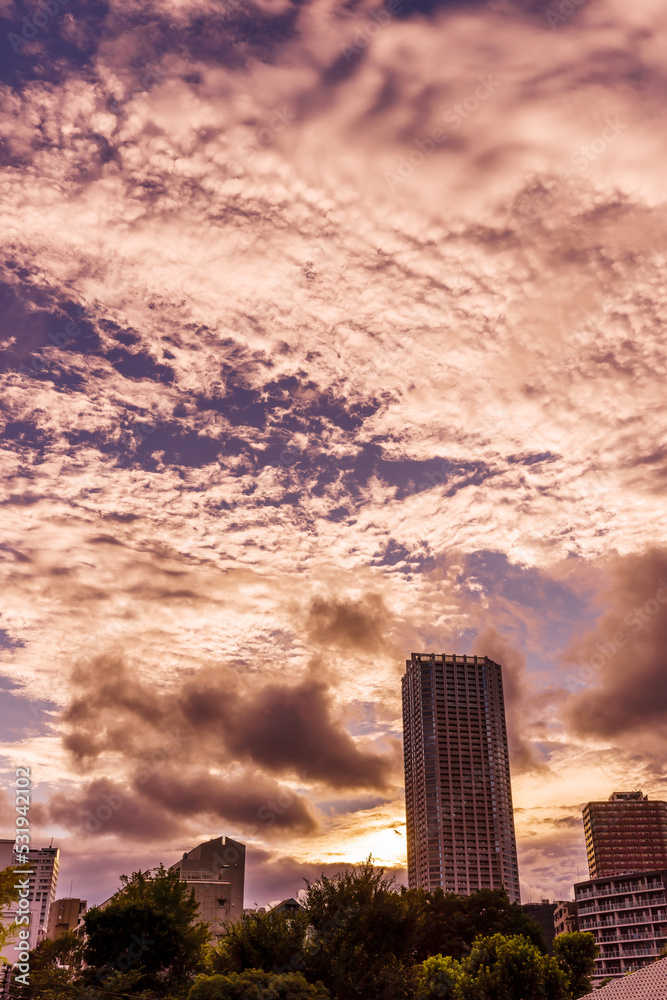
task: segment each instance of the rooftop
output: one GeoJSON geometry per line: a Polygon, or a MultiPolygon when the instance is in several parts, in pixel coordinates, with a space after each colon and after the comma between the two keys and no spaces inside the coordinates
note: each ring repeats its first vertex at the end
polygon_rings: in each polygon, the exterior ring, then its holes
{"type": "Polygon", "coordinates": [[[667,957],[653,963],[643,969],[622,978],[615,980],[604,987],[582,997],[581,1000],[665,1000],[667,996],[667,957]]]}

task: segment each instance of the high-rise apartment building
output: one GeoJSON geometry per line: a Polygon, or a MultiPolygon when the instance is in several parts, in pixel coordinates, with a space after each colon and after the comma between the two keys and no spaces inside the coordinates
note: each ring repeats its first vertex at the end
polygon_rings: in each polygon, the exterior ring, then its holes
{"type": "Polygon", "coordinates": [[[520,897],[501,666],[486,657],[430,653],[412,654],[403,677],[403,714],[409,886],[431,890],[438,888],[464,896],[483,888],[505,888],[511,901],[520,902],[520,897]]]}
{"type": "Polygon", "coordinates": [[[667,803],[662,801],[652,801],[639,790],[627,792],[614,792],[607,801],[588,802],[584,807],[583,816],[590,879],[631,871],[647,871],[667,868],[667,803]]]}
{"type": "MultiPolygon", "coordinates": [[[[621,977],[654,962],[667,944],[667,870],[661,871],[635,872],[590,880],[574,886],[580,931],[593,933],[599,949],[592,979],[594,987],[608,977],[621,977]]],[[[655,993],[655,1000],[664,995],[655,993]]]]}
{"type": "MultiPolygon", "coordinates": [[[[31,849],[27,855],[20,855],[29,861],[29,868],[24,876],[29,879],[28,894],[30,920],[29,925],[29,946],[32,950],[47,935],[50,908],[56,897],[60,852],[59,848],[48,847],[40,849],[31,849]]],[[[14,840],[1,840],[0,845],[0,867],[4,868],[17,863],[17,857],[14,853],[14,840]]],[[[17,912],[17,902],[9,905],[3,916],[3,922],[12,924],[17,912]]],[[[14,961],[10,943],[2,953],[9,961],[14,961]]]]}

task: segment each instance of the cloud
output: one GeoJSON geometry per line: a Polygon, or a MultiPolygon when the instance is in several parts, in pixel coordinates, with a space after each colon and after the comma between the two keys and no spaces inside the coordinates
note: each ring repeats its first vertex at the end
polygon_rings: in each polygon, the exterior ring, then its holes
{"type": "MultiPolygon", "coordinates": [[[[168,828],[174,849],[220,823],[254,824],[252,810],[292,794],[294,813],[273,814],[295,858],[345,850],[353,825],[330,832],[318,810],[336,789],[387,794],[385,823],[400,821],[400,671],[411,649],[480,648],[504,665],[517,801],[584,798],[628,768],[660,784],[659,756],[646,736],[637,762],[616,754],[594,759],[588,786],[571,792],[592,740],[640,733],[639,718],[660,720],[659,615],[634,634],[624,617],[653,597],[639,582],[657,568],[640,554],[665,542],[663,415],[667,359],[661,327],[667,223],[662,176],[665,18],[659,7],[595,0],[552,29],[541,3],[411,3],[395,13],[374,3],[305,5],[113,0],[62,11],[3,64],[1,253],[2,516],[3,660],[24,696],[53,700],[64,713],[42,736],[2,750],[29,755],[65,824],[79,824],[102,787],[134,804],[144,821],[133,827],[123,805],[108,822],[137,838],[168,828]],[[564,744],[559,665],[572,630],[586,634],[600,575],[615,557],[637,576],[636,592],[613,598],[610,623],[627,631],[637,689],[616,655],[570,696],[564,744]],[[189,736],[178,760],[133,783],[170,731],[189,736]],[[373,719],[354,720],[355,705],[374,703],[373,719]],[[181,810],[204,807],[194,828],[181,810]],[[541,754],[552,770],[532,772],[541,754]]],[[[592,657],[609,640],[605,618],[572,654],[592,657]]],[[[4,3],[2,31],[19,30],[24,11],[4,3]]]]}
{"type": "Polygon", "coordinates": [[[667,550],[653,546],[644,552],[610,559],[607,584],[600,596],[600,602],[605,608],[593,628],[572,643],[568,658],[572,666],[566,677],[566,683],[571,693],[564,710],[566,719],[578,734],[602,737],[616,742],[625,740],[631,735],[633,740],[658,746],[662,742],[667,720],[667,680],[664,667],[664,653],[667,640],[667,550]]]}
{"type": "Polygon", "coordinates": [[[483,655],[500,664],[502,668],[504,698],[510,756],[513,765],[518,771],[544,768],[544,764],[534,750],[526,736],[526,714],[529,709],[529,695],[526,689],[526,657],[493,627],[489,626],[474,640],[473,651],[478,655],[483,655]]]}
{"type": "Polygon", "coordinates": [[[364,651],[374,651],[385,641],[390,622],[390,615],[380,594],[370,593],[357,598],[342,599],[319,597],[314,599],[310,607],[307,624],[309,637],[312,641],[324,646],[332,645],[342,649],[352,649],[364,651]]]}

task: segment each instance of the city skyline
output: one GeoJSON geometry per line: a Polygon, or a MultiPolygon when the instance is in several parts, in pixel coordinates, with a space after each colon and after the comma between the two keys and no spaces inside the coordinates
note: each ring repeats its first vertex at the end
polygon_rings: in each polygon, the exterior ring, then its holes
{"type": "Polygon", "coordinates": [[[16,767],[30,767],[30,844],[61,846],[61,883],[92,905],[116,890],[119,874],[175,861],[196,844],[224,835],[247,845],[249,904],[291,897],[302,881],[372,857],[407,880],[401,688],[405,660],[413,650],[453,650],[502,664],[521,898],[564,898],[587,867],[581,808],[616,789],[641,788],[653,800],[667,800],[667,545],[665,392],[667,217],[663,179],[666,16],[655,0],[585,0],[568,17],[547,16],[553,0],[434,0],[289,3],[285,0],[93,0],[26,11],[16,0],[0,1],[0,184],[0,807],[13,809],[16,767]]]}

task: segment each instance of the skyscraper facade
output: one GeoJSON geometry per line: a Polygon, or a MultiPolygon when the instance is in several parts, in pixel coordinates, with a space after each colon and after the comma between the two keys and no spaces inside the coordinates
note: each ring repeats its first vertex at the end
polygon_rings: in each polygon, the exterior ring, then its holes
{"type": "Polygon", "coordinates": [[[639,790],[628,792],[614,792],[607,801],[588,802],[584,807],[583,816],[590,879],[634,871],[646,871],[667,869],[667,802],[651,800],[639,790]]]}
{"type": "MultiPolygon", "coordinates": [[[[60,849],[51,847],[30,850],[26,856],[30,866],[23,876],[29,879],[28,890],[29,914],[29,948],[33,949],[46,937],[51,905],[55,902],[59,867],[60,849]]],[[[0,867],[16,866],[17,858],[14,852],[14,840],[0,840],[0,867]]],[[[2,917],[3,922],[10,925],[18,914],[18,902],[11,902],[2,917]]],[[[10,961],[15,961],[11,950],[13,945],[9,944],[1,954],[10,961]]],[[[20,855],[25,860],[26,855],[20,855]]]]}
{"type": "Polygon", "coordinates": [[[406,665],[403,686],[404,748],[409,886],[431,890],[438,888],[465,896],[479,889],[505,887],[511,901],[520,903],[520,897],[501,666],[486,657],[446,654],[412,654],[406,665]]]}

